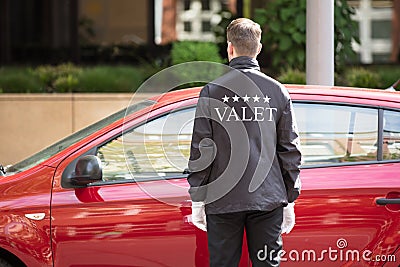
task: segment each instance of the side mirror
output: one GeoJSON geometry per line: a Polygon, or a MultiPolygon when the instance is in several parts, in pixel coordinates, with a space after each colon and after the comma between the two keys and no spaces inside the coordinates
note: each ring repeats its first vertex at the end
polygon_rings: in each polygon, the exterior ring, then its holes
{"type": "Polygon", "coordinates": [[[72,184],[76,186],[86,186],[91,183],[98,181],[102,181],[102,168],[100,159],[98,157],[91,155],[87,155],[78,159],[75,167],[75,171],[70,178],[72,184]]]}

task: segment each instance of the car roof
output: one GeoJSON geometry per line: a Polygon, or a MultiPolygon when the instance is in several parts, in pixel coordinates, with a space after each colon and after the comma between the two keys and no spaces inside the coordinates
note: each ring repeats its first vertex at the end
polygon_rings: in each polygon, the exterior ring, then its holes
{"type": "Polygon", "coordinates": [[[353,98],[363,98],[363,99],[387,101],[400,103],[400,92],[395,92],[378,89],[362,88],[350,87],[328,86],[314,85],[285,85],[291,94],[313,95],[326,96],[333,96],[353,98]]]}
{"type": "MultiPolygon", "coordinates": [[[[396,108],[400,108],[400,92],[393,92],[380,89],[357,88],[353,87],[326,86],[316,85],[295,85],[291,84],[285,86],[288,90],[293,100],[323,101],[329,102],[362,104],[376,106],[384,106],[396,108]]],[[[195,87],[197,88],[192,88],[169,92],[162,95],[151,98],[151,100],[157,101],[160,104],[165,104],[187,99],[192,98],[197,98],[202,87],[195,87]]]]}
{"type": "MultiPolygon", "coordinates": [[[[302,85],[286,85],[286,87],[289,91],[293,100],[316,101],[332,102],[337,103],[365,104],[375,106],[382,106],[392,108],[400,109],[400,92],[393,92],[380,90],[353,88],[339,87],[317,86],[302,85]]],[[[131,119],[134,119],[147,112],[153,110],[186,100],[195,103],[195,99],[198,98],[201,87],[197,87],[173,91],[155,96],[148,99],[155,102],[152,106],[146,108],[133,114],[131,119]]],[[[87,141],[93,139],[93,135],[99,136],[124,123],[125,118],[121,118],[101,130],[86,137],[73,146],[61,152],[66,156],[79,147],[87,143],[87,141]]],[[[44,162],[42,165],[52,166],[56,167],[60,153],[44,162]]]]}

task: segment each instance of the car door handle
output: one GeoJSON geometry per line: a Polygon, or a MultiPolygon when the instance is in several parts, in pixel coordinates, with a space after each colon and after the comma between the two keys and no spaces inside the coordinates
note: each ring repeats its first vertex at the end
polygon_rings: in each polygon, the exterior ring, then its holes
{"type": "Polygon", "coordinates": [[[400,204],[400,198],[395,198],[391,199],[385,198],[380,198],[376,200],[376,204],[380,205],[395,204],[400,204]]]}

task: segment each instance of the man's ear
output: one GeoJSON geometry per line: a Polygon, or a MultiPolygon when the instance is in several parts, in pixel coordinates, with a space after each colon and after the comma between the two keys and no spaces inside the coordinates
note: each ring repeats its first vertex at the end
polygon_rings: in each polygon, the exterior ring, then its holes
{"type": "Polygon", "coordinates": [[[230,42],[228,42],[227,48],[228,58],[231,57],[233,57],[233,51],[234,53],[233,48],[234,50],[232,43],[230,42]]]}
{"type": "Polygon", "coordinates": [[[262,46],[262,45],[263,44],[259,43],[257,51],[257,55],[261,52],[262,46]]]}
{"type": "Polygon", "coordinates": [[[233,47],[231,42],[228,42],[228,48],[227,46],[228,52],[228,54],[232,54],[233,52],[233,47]]]}

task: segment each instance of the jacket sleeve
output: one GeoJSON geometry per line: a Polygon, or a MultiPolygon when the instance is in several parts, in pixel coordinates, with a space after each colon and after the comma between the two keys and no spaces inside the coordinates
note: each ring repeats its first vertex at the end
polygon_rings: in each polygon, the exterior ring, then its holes
{"type": "Polygon", "coordinates": [[[286,104],[285,109],[277,125],[277,153],[283,178],[287,193],[289,203],[294,202],[300,194],[301,187],[300,172],[300,168],[302,157],[300,149],[300,140],[297,125],[293,108],[292,101],[289,99],[286,104]]]}
{"type": "Polygon", "coordinates": [[[208,86],[206,85],[201,91],[196,110],[191,145],[190,155],[188,167],[189,167],[189,172],[188,181],[190,185],[189,191],[192,201],[203,201],[206,197],[206,186],[212,166],[212,162],[215,156],[215,148],[212,135],[212,130],[210,110],[210,102],[208,86]]]}

